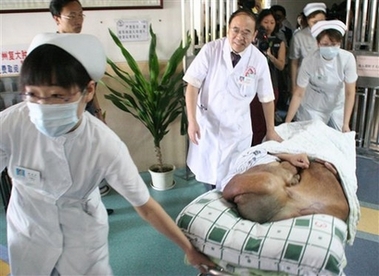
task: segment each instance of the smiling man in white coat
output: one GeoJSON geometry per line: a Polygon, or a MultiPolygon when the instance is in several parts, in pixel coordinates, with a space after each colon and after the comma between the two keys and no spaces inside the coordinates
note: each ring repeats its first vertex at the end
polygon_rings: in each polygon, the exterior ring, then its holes
{"type": "Polygon", "coordinates": [[[189,67],[183,79],[188,83],[186,94],[186,100],[188,119],[188,135],[191,142],[189,148],[187,163],[197,180],[206,184],[207,188],[211,189],[218,185],[228,173],[235,158],[244,150],[251,146],[252,132],[249,105],[257,93],[263,107],[267,128],[266,139],[281,141],[281,139],[274,129],[274,95],[267,60],[252,43],[256,35],[256,19],[254,14],[248,10],[239,9],[230,16],[227,37],[210,42],[203,46],[201,50],[189,67]]]}

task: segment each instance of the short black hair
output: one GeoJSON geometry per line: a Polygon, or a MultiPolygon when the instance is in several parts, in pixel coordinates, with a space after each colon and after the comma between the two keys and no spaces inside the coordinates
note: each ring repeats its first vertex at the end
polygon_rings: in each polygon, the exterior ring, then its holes
{"type": "Polygon", "coordinates": [[[72,2],[76,2],[80,4],[80,5],[82,4],[78,1],[80,0],[52,0],[49,5],[49,9],[53,17],[54,16],[60,16],[61,14],[62,9],[68,4],[72,2]]]}
{"type": "Polygon", "coordinates": [[[233,19],[237,16],[241,14],[244,14],[248,16],[255,22],[257,22],[257,18],[256,16],[251,10],[243,8],[240,8],[231,14],[230,19],[229,17],[228,25],[230,25],[233,19]]]}
{"type": "Polygon", "coordinates": [[[274,5],[270,7],[270,11],[271,10],[274,12],[278,11],[282,12],[282,13],[286,18],[286,10],[283,6],[279,5],[274,5]]]}
{"type": "Polygon", "coordinates": [[[86,70],[80,62],[69,53],[57,46],[50,44],[44,44],[37,47],[28,54],[22,65],[19,80],[20,88],[24,90],[26,85],[41,86],[59,86],[68,89],[78,86],[82,91],[91,80],[91,78],[86,70]]]}
{"type": "Polygon", "coordinates": [[[238,3],[239,7],[242,8],[243,8],[251,10],[256,6],[256,1],[254,0],[239,0],[238,3]]]}
{"type": "Polygon", "coordinates": [[[318,42],[326,35],[327,35],[332,42],[342,43],[343,38],[342,34],[338,31],[334,29],[327,29],[319,33],[316,38],[318,42]]]}

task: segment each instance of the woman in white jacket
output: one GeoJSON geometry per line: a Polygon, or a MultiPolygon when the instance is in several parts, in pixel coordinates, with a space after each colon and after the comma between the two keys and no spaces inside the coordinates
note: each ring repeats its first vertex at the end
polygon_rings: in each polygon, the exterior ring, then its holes
{"type": "Polygon", "coordinates": [[[349,123],[353,108],[355,99],[356,81],[358,77],[357,72],[355,59],[352,53],[342,49],[340,47],[346,28],[345,24],[338,20],[331,20],[329,21],[321,21],[315,24],[311,30],[318,43],[318,50],[304,59],[297,78],[297,87],[293,94],[285,122],[291,122],[295,116],[297,121],[310,120],[322,120],[323,122],[336,129],[345,132],[350,131],[349,123]]]}
{"type": "Polygon", "coordinates": [[[302,21],[305,25],[303,28],[295,33],[291,41],[289,55],[290,63],[291,89],[292,93],[296,87],[296,81],[299,69],[301,65],[304,58],[315,51],[317,48],[317,42],[315,38],[311,35],[311,29],[313,25],[320,21],[325,20],[326,16],[326,7],[325,3],[319,2],[313,2],[309,3],[304,7],[302,15],[302,21]]]}
{"type": "Polygon", "coordinates": [[[140,176],[126,146],[113,131],[98,119],[84,111],[86,103],[93,98],[95,91],[95,83],[105,74],[106,56],[100,41],[95,36],[80,34],[52,34],[40,34],[34,38],[21,69],[20,80],[24,101],[5,110],[0,113],[0,122],[2,134],[0,138],[0,171],[7,167],[13,183],[12,193],[7,212],[7,232],[11,275],[112,275],[112,270],[109,264],[108,241],[108,222],[106,210],[101,200],[98,185],[104,179],[133,206],[140,216],[178,245],[185,253],[189,262],[204,272],[202,265],[213,266],[208,258],[195,249],[174,222],[157,202],[151,198],[146,185],[140,176]]]}

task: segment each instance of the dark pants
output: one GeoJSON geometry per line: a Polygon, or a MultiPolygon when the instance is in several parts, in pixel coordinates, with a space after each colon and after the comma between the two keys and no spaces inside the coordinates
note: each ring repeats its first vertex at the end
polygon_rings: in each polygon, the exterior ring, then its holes
{"type": "Polygon", "coordinates": [[[216,186],[211,184],[208,184],[204,183],[204,187],[205,187],[207,192],[212,190],[215,189],[216,186]]]}
{"type": "MultiPolygon", "coordinates": [[[[253,134],[253,136],[251,146],[254,146],[259,144],[262,143],[264,137],[265,137],[267,129],[266,128],[266,124],[263,109],[262,104],[259,100],[257,94],[250,104],[250,111],[253,134]]],[[[274,88],[275,102],[274,101],[275,107],[277,102],[279,92],[278,89],[274,88]]]]}

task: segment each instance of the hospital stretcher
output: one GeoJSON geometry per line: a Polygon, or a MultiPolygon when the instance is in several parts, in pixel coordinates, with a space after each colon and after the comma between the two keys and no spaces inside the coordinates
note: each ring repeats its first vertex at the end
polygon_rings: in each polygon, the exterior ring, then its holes
{"type": "Polygon", "coordinates": [[[318,214],[305,216],[269,223],[261,224],[246,220],[240,217],[233,203],[228,202],[222,198],[222,193],[215,191],[211,191],[197,197],[181,211],[176,220],[178,225],[196,248],[208,256],[220,266],[224,271],[233,275],[343,275],[343,268],[347,265],[344,250],[347,234],[347,224],[339,219],[331,216],[318,214]]]}
{"type": "MultiPolygon", "coordinates": [[[[221,192],[214,190],[201,195],[188,204],[179,214],[176,220],[177,224],[195,247],[208,256],[227,273],[234,275],[344,275],[343,270],[347,263],[344,249],[346,244],[352,245],[353,243],[360,214],[359,202],[356,196],[357,184],[355,173],[355,149],[354,132],[342,133],[329,128],[321,122],[297,122],[299,123],[283,124],[275,129],[285,141],[279,143],[272,141],[267,142],[247,150],[239,158],[236,162],[236,174],[247,170],[254,157],[251,153],[261,146],[270,152],[306,153],[310,157],[327,161],[334,165],[340,176],[343,189],[349,205],[349,217],[345,222],[338,218],[329,215],[317,214],[302,216],[274,222],[259,223],[244,219],[240,216],[234,203],[229,202],[224,199],[221,192]]],[[[206,275],[222,275],[222,273],[210,274],[206,275]]]]}

